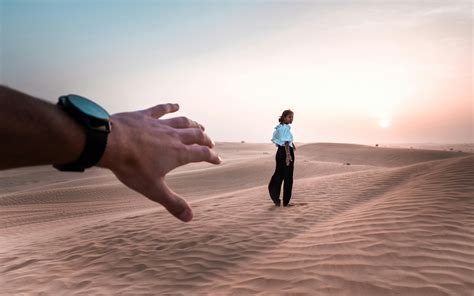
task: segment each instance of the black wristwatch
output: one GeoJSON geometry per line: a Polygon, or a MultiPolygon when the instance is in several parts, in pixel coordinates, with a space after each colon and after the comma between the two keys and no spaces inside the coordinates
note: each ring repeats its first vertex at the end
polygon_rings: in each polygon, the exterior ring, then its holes
{"type": "Polygon", "coordinates": [[[93,166],[98,163],[104,153],[107,143],[107,137],[111,130],[111,124],[110,117],[107,111],[97,104],[86,98],[76,95],[71,94],[69,95],[59,97],[57,105],[77,121],[80,125],[84,127],[86,134],[86,139],[84,148],[79,158],[75,161],[71,163],[56,165],[52,165],[57,169],[61,171],[69,171],[82,172],[86,169],[93,166]]]}

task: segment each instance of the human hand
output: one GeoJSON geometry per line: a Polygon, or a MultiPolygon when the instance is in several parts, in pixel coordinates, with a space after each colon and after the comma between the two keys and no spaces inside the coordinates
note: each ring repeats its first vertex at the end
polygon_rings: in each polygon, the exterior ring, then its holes
{"type": "Polygon", "coordinates": [[[199,162],[204,161],[218,165],[222,160],[212,148],[216,145],[204,132],[204,127],[198,123],[185,117],[176,117],[168,119],[158,119],[166,114],[178,111],[179,104],[161,104],[154,107],[140,111],[115,114],[111,116],[112,128],[108,138],[108,143],[104,155],[98,165],[110,169],[122,183],[150,199],[163,205],[169,212],[182,221],[187,222],[193,218],[192,210],[185,200],[170,189],[165,181],[165,174],[177,167],[192,162],[199,162]]]}
{"type": "Polygon", "coordinates": [[[286,156],[286,165],[289,166],[291,161],[293,161],[291,156],[292,155],[288,154],[286,156]]]}

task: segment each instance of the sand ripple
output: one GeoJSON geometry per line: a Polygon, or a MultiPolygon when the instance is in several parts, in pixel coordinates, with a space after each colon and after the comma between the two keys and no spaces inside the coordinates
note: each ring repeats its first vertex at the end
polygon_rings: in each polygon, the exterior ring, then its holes
{"type": "MultiPolygon", "coordinates": [[[[90,187],[53,188],[26,193],[7,192],[1,199],[1,232],[4,236],[0,253],[0,292],[5,295],[16,294],[87,295],[98,294],[211,295],[470,295],[474,289],[474,155],[451,157],[426,155],[408,165],[403,150],[399,160],[392,158],[388,163],[361,163],[361,168],[348,171],[338,162],[322,164],[319,159],[304,156],[314,148],[308,147],[299,159],[307,173],[295,179],[293,195],[294,206],[289,208],[274,208],[269,201],[266,184],[238,182],[238,176],[253,173],[247,161],[236,162],[225,169],[226,175],[221,182],[232,177],[235,184],[225,192],[221,183],[207,196],[190,198],[196,218],[189,224],[181,223],[147,201],[133,202],[142,199],[113,182],[90,187]],[[20,229],[29,226],[37,232],[41,225],[53,228],[58,223],[65,225],[43,237],[20,229]],[[23,210],[36,208],[29,215],[23,210]],[[326,175],[317,169],[327,168],[326,175]],[[336,174],[336,166],[342,168],[336,174]]],[[[269,177],[273,168],[264,164],[273,156],[264,156],[256,166],[269,177]]],[[[209,184],[218,172],[210,169],[193,178],[205,178],[209,184]]],[[[185,180],[186,172],[176,177],[184,185],[183,191],[191,190],[193,182],[185,180]]]]}

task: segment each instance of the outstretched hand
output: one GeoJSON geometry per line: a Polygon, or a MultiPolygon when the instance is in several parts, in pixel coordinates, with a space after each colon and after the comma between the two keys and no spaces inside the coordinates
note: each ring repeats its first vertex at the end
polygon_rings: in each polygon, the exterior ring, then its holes
{"type": "Polygon", "coordinates": [[[215,144],[204,132],[204,127],[200,124],[185,117],[176,117],[168,119],[158,119],[166,114],[175,112],[179,110],[179,104],[161,104],[142,111],[119,113],[111,116],[112,128],[104,155],[98,165],[111,170],[121,182],[150,199],[163,205],[169,212],[182,221],[187,222],[193,218],[192,210],[185,200],[170,189],[165,181],[165,175],[175,168],[191,162],[199,162],[204,161],[215,164],[221,163],[221,158],[211,149],[215,144]]]}

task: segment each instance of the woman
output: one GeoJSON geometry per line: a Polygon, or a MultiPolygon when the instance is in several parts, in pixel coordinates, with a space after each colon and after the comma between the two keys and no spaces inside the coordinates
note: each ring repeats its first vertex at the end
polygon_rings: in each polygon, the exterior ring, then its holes
{"type": "Polygon", "coordinates": [[[293,142],[293,137],[291,133],[289,124],[292,124],[294,112],[290,110],[284,110],[279,119],[280,124],[277,125],[273,133],[272,142],[278,147],[275,158],[276,162],[276,168],[268,186],[269,193],[272,200],[277,207],[281,205],[280,196],[281,186],[284,180],[283,205],[284,207],[291,206],[289,202],[291,198],[292,191],[294,164],[294,151],[296,148],[293,142]]]}

